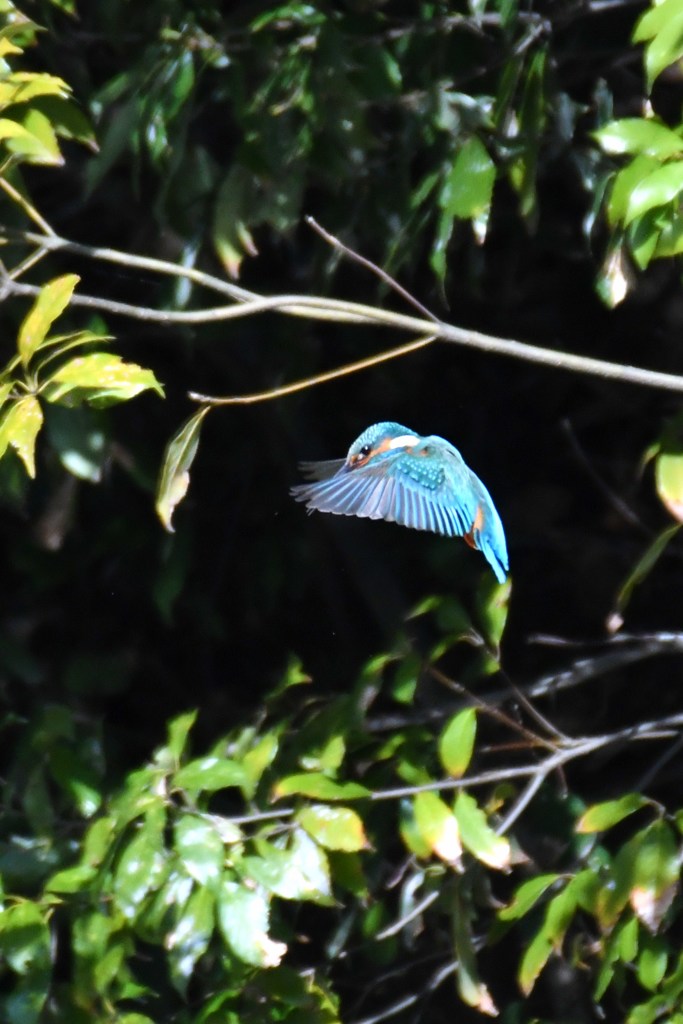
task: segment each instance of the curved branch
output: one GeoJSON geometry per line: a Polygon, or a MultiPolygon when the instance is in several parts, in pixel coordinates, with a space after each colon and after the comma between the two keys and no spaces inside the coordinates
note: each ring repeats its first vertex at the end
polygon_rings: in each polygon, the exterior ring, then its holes
{"type": "Polygon", "coordinates": [[[220,398],[208,396],[192,392],[188,393],[189,398],[206,406],[244,405],[257,403],[285,396],[366,369],[370,367],[402,356],[427,346],[435,340],[435,336],[431,335],[398,347],[318,375],[299,380],[290,384],[260,392],[220,398]]]}
{"type": "MultiPolygon", "coordinates": [[[[106,300],[95,296],[74,295],[73,303],[113,314],[164,324],[194,324],[222,321],[269,311],[311,319],[372,324],[423,335],[432,334],[439,340],[550,367],[621,382],[676,392],[683,392],[683,376],[627,365],[560,351],[457,327],[439,320],[435,322],[358,303],[307,296],[291,295],[263,297],[225,282],[215,276],[165,261],[135,256],[117,251],[85,246],[46,234],[13,231],[0,227],[0,234],[9,239],[24,241],[51,251],[64,250],[93,258],[188,279],[232,298],[233,304],[212,309],[188,311],[163,311],[106,300]]],[[[13,294],[35,296],[39,290],[36,286],[19,284],[5,277],[2,283],[4,295],[13,294]]]]}

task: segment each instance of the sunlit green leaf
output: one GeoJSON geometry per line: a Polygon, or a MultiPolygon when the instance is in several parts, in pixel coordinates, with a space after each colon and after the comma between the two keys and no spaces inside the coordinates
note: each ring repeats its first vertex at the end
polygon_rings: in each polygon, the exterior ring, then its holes
{"type": "Polygon", "coordinates": [[[175,847],[186,870],[200,885],[208,885],[215,882],[221,875],[225,860],[224,843],[211,821],[199,815],[186,814],[176,821],[174,831],[175,847]]]}
{"type": "Polygon", "coordinates": [[[204,418],[209,408],[204,407],[191,417],[170,440],[167,445],[157,487],[155,510],[166,530],[173,531],[172,519],[175,508],[186,495],[189,484],[189,471],[197,451],[201,427],[204,418]]]}
{"type": "Polygon", "coordinates": [[[589,833],[605,830],[610,828],[649,803],[647,799],[638,793],[631,793],[615,800],[605,802],[594,805],[586,810],[577,823],[576,828],[578,832],[589,833]]]}
{"type": "Polygon", "coordinates": [[[669,825],[663,821],[657,821],[635,838],[636,847],[629,898],[632,907],[639,920],[654,934],[658,931],[663,919],[673,900],[679,887],[680,861],[677,842],[669,825]]]}
{"type": "Polygon", "coordinates": [[[456,892],[453,916],[453,929],[455,952],[457,959],[457,969],[456,976],[459,995],[467,1005],[474,1007],[481,1013],[490,1016],[498,1016],[498,1010],[485,983],[481,980],[477,968],[475,948],[470,922],[473,914],[458,885],[456,892]]]}
{"type": "Polygon", "coordinates": [[[662,206],[677,198],[683,190],[683,160],[669,163],[654,170],[641,180],[633,189],[628,199],[624,220],[627,225],[637,218],[655,207],[662,206]]]}
{"type": "Polygon", "coordinates": [[[174,775],[174,786],[193,791],[204,791],[211,792],[225,788],[242,786],[249,779],[243,766],[232,759],[213,757],[204,757],[189,762],[174,775]]]}
{"type": "Polygon", "coordinates": [[[510,866],[511,850],[509,841],[503,836],[498,835],[489,825],[485,814],[471,795],[462,790],[457,793],[454,808],[454,813],[457,820],[463,845],[475,857],[492,868],[505,869],[510,866]]]}
{"type": "Polygon", "coordinates": [[[163,389],[152,372],[133,363],[125,363],[120,356],[110,353],[100,352],[72,358],[51,375],[45,386],[45,394],[50,402],[63,402],[68,405],[77,405],[84,401],[100,407],[128,400],[147,390],[152,390],[163,397],[163,389]]]}
{"type": "Polygon", "coordinates": [[[470,219],[476,222],[478,241],[484,241],[496,174],[495,166],[484,145],[477,136],[471,136],[459,150],[444,183],[439,199],[439,203],[445,214],[463,219],[470,219]]]}
{"type": "Polygon", "coordinates": [[[288,795],[297,794],[323,800],[342,800],[357,799],[370,796],[370,792],[366,787],[354,782],[338,782],[319,772],[309,772],[286,776],[278,781],[273,790],[274,799],[288,795]]]}
{"type": "Polygon", "coordinates": [[[625,118],[612,121],[593,133],[604,151],[615,155],[629,153],[635,155],[642,153],[662,160],[683,153],[683,138],[662,123],[652,119],[638,118],[625,118]]]}
{"type": "Polygon", "coordinates": [[[226,944],[238,959],[258,967],[276,967],[288,949],[284,943],[275,941],[269,937],[269,909],[268,900],[260,889],[248,889],[243,884],[230,880],[224,880],[219,890],[217,906],[219,927],[226,944]]]}
{"type": "Polygon", "coordinates": [[[153,811],[148,813],[143,824],[134,834],[123,850],[118,862],[113,884],[113,890],[118,904],[125,916],[130,919],[134,919],[140,910],[143,899],[159,882],[163,875],[165,860],[163,853],[163,831],[165,823],[163,814],[153,811]]]}
{"type": "Polygon", "coordinates": [[[657,990],[666,972],[668,961],[668,950],[665,941],[660,937],[643,932],[640,944],[640,951],[637,963],[637,977],[640,984],[645,988],[653,992],[657,990]]]}
{"type": "Polygon", "coordinates": [[[24,464],[27,472],[31,478],[35,478],[35,442],[43,422],[43,414],[38,400],[32,395],[28,395],[13,402],[4,411],[0,420],[0,459],[10,445],[14,448],[24,464]]]}
{"type": "Polygon", "coordinates": [[[166,939],[173,982],[176,988],[185,996],[188,983],[198,959],[206,952],[214,929],[215,917],[215,899],[213,894],[208,888],[200,886],[194,890],[178,915],[173,928],[166,939]]]}
{"type": "Polygon", "coordinates": [[[46,890],[51,892],[64,893],[74,893],[86,888],[96,875],[95,869],[87,864],[83,864],[57,872],[50,878],[46,884],[46,890]]]}
{"type": "Polygon", "coordinates": [[[667,547],[677,534],[680,529],[680,522],[658,533],[643,554],[638,560],[617,593],[616,610],[619,621],[628,604],[635,588],[643,582],[652,570],[667,547]]]}
{"type": "Polygon", "coordinates": [[[518,979],[521,990],[526,996],[530,993],[553,951],[560,951],[567,930],[576,910],[576,899],[570,883],[567,887],[550,901],[547,907],[544,922],[538,933],[527,945],[519,970],[518,979]]]}
{"type": "Polygon", "coordinates": [[[663,4],[667,9],[667,18],[645,49],[645,65],[647,73],[648,86],[650,90],[656,78],[667,68],[681,59],[683,55],[683,8],[679,2],[669,0],[663,4]]]}
{"type": "Polygon", "coordinates": [[[350,808],[320,804],[312,804],[298,812],[297,821],[309,835],[328,849],[353,852],[369,847],[362,820],[358,814],[350,808]]]}
{"type": "Polygon", "coordinates": [[[451,810],[435,792],[427,791],[416,794],[413,805],[416,825],[423,839],[431,851],[446,862],[459,868],[461,864],[462,847],[457,819],[451,810]]]}
{"type": "Polygon", "coordinates": [[[22,323],[18,338],[18,349],[23,363],[26,367],[33,356],[43,343],[52,325],[68,306],[75,288],[80,279],[77,275],[68,274],[51,281],[42,288],[32,308],[22,323]]]}
{"type": "Polygon", "coordinates": [[[453,717],[447,724],[440,737],[438,747],[440,760],[446,771],[454,778],[459,778],[467,771],[472,755],[476,734],[476,708],[467,708],[453,717]]]}
{"type": "Polygon", "coordinates": [[[541,897],[561,876],[554,874],[543,874],[535,877],[524,883],[517,889],[512,903],[500,910],[498,915],[503,921],[516,920],[526,915],[535,905],[541,897]]]}

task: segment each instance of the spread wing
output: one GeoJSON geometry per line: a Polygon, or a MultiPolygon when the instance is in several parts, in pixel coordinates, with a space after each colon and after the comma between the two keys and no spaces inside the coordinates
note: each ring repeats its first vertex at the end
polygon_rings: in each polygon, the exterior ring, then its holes
{"type": "Polygon", "coordinates": [[[334,463],[306,464],[305,471],[313,481],[292,488],[292,495],[299,501],[304,501],[310,510],[392,521],[411,528],[430,531],[448,536],[462,536],[471,529],[476,511],[476,498],[463,487],[453,487],[448,474],[438,458],[403,451],[357,468],[350,468],[343,462],[336,472],[328,476],[326,467],[333,467],[334,463]]]}
{"type": "Polygon", "coordinates": [[[474,547],[482,551],[500,582],[504,581],[508,565],[504,533],[500,519],[486,488],[466,464],[457,450],[440,439],[437,448],[427,438],[412,450],[405,450],[374,460],[358,468],[349,468],[344,460],[320,463],[306,463],[302,468],[311,481],[292,488],[291,493],[296,500],[306,503],[308,510],[384,520],[450,537],[462,536],[474,547]]]}

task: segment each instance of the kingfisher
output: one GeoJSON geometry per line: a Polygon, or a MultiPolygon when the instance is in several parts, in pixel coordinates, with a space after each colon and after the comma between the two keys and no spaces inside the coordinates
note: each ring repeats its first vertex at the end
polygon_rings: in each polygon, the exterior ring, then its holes
{"type": "Polygon", "coordinates": [[[367,428],[352,444],[345,459],[303,463],[299,466],[309,482],[292,487],[290,494],[298,501],[305,502],[308,510],[383,520],[449,537],[462,536],[469,546],[482,552],[500,583],[504,582],[509,567],[505,536],[500,517],[484,484],[466,464],[459,451],[445,439],[436,435],[422,436],[395,422],[381,422],[367,428]]]}

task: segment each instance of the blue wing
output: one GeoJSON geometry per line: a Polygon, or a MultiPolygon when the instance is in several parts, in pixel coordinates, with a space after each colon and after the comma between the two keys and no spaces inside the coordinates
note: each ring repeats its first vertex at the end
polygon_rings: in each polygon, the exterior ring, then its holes
{"type": "Polygon", "coordinates": [[[350,468],[344,461],[306,464],[304,469],[313,481],[294,487],[291,492],[296,500],[306,502],[309,510],[391,521],[415,529],[428,531],[450,537],[462,536],[474,547],[482,551],[500,582],[504,582],[508,564],[506,546],[502,524],[486,488],[467,466],[457,450],[440,438],[426,438],[412,450],[392,452],[372,460],[359,468],[350,468]]]}

